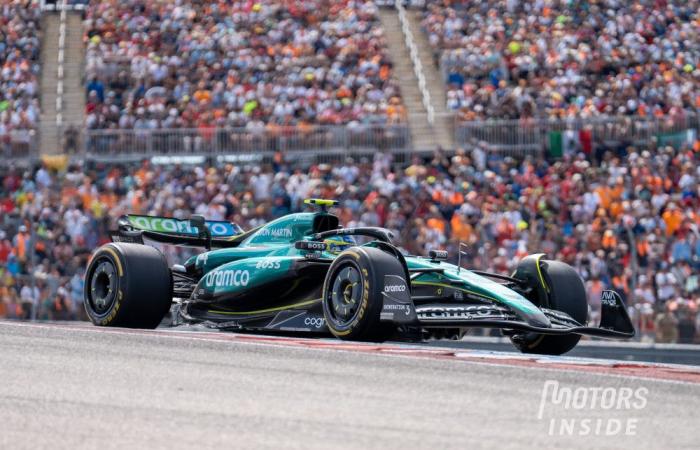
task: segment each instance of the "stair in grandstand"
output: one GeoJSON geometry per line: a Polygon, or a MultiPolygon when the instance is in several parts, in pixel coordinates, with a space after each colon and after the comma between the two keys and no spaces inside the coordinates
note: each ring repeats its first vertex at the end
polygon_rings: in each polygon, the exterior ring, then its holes
{"type": "Polygon", "coordinates": [[[394,77],[401,90],[405,105],[407,109],[413,147],[417,150],[433,150],[438,145],[448,149],[454,148],[454,133],[452,123],[452,117],[446,113],[445,102],[445,87],[442,76],[434,64],[427,38],[420,28],[420,22],[419,13],[411,10],[406,11],[409,24],[423,69],[427,88],[430,94],[432,106],[435,112],[435,119],[432,126],[428,120],[428,114],[422,102],[422,97],[419,85],[405,40],[397,10],[392,8],[381,8],[380,17],[394,65],[394,77]]]}
{"type": "Polygon", "coordinates": [[[54,154],[62,152],[62,140],[63,132],[70,124],[81,128],[84,120],[85,99],[83,74],[84,66],[84,53],[82,17],[80,11],[66,11],[65,16],[65,34],[63,40],[63,63],[62,92],[60,91],[59,64],[61,24],[61,16],[59,12],[45,12],[42,19],[43,38],[41,52],[42,71],[40,83],[41,95],[40,150],[41,154],[54,154]],[[60,110],[57,101],[60,96],[60,110]]]}
{"type": "Polygon", "coordinates": [[[444,77],[433,57],[433,53],[429,43],[428,36],[421,28],[421,12],[418,10],[408,9],[406,12],[409,24],[423,69],[427,88],[430,94],[435,114],[435,122],[434,127],[437,133],[441,136],[445,136],[448,140],[448,144],[442,146],[446,148],[454,148],[454,118],[453,114],[449,113],[446,108],[446,86],[444,77]]]}

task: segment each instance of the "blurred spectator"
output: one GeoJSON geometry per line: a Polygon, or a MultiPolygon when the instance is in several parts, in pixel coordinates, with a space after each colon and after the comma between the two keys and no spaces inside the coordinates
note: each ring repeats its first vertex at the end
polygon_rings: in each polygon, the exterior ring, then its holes
{"type": "Polygon", "coordinates": [[[655,323],[656,330],[656,342],[661,343],[677,343],[679,333],[678,326],[679,322],[670,305],[666,305],[665,311],[657,315],[655,323]]]}
{"type": "Polygon", "coordinates": [[[41,12],[39,2],[35,0],[0,0],[0,155],[11,150],[13,146],[26,140],[25,133],[36,128],[39,118],[38,84],[40,45],[40,20],[41,12]]]}
{"type": "Polygon", "coordinates": [[[552,118],[612,115],[658,116],[679,114],[684,110],[700,110],[700,3],[696,0],[637,0],[631,1],[605,0],[590,2],[495,0],[485,1],[463,0],[442,0],[429,3],[421,24],[450,85],[447,95],[447,107],[465,119],[539,117],[552,118]]]}
{"type": "Polygon", "coordinates": [[[405,114],[398,89],[391,80],[392,70],[375,4],[368,0],[297,0],[282,2],[268,0],[219,2],[156,2],[143,0],[91,2],[87,15],[87,89],[86,122],[88,128],[114,128],[129,129],[243,127],[258,122],[263,126],[292,126],[302,128],[315,124],[385,124],[403,121],[405,114]]]}
{"type": "MultiPolygon", "coordinates": [[[[572,265],[584,279],[590,297],[591,321],[598,319],[600,291],[611,288],[620,291],[643,338],[657,334],[660,340],[693,340],[698,319],[700,246],[700,151],[670,147],[628,148],[625,156],[604,151],[598,164],[577,153],[552,162],[534,155],[518,159],[476,149],[469,152],[461,150],[450,156],[438,149],[430,158],[415,157],[404,165],[394,162],[390,155],[378,153],[374,158],[347,159],[335,165],[305,163],[280,153],[272,165],[255,163],[181,166],[153,165],[148,159],[137,165],[102,164],[70,166],[60,172],[43,165],[32,170],[8,169],[0,174],[0,233],[0,286],[6,314],[24,317],[35,307],[37,317],[74,317],[81,314],[82,276],[90,251],[108,240],[107,232],[121,214],[134,213],[186,218],[194,213],[234,222],[249,229],[286,213],[304,210],[303,199],[310,197],[336,198],[342,202],[335,210],[344,226],[380,226],[393,230],[402,249],[413,254],[426,254],[431,249],[447,249],[455,262],[460,240],[468,245],[464,266],[510,274],[520,259],[530,253],[541,252],[572,265]],[[36,290],[31,289],[31,276],[38,281],[36,290]]],[[[175,246],[162,248],[173,261],[187,256],[189,251],[175,246]]]]}
{"type": "Polygon", "coordinates": [[[697,332],[696,325],[696,316],[690,308],[684,307],[680,312],[680,316],[678,324],[678,342],[684,344],[690,344],[695,342],[697,332]]]}

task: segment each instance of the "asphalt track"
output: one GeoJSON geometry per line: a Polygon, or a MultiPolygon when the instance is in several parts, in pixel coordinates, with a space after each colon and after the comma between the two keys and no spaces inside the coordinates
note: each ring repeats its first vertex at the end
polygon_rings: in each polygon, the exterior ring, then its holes
{"type": "Polygon", "coordinates": [[[339,341],[268,337],[222,333],[104,329],[83,325],[61,325],[0,322],[0,448],[166,448],[364,448],[496,448],[500,449],[549,448],[645,449],[696,448],[700,437],[697,418],[700,407],[700,367],[567,358],[533,358],[511,353],[399,345],[348,344],[339,341]],[[542,391],[546,381],[562,388],[629,388],[646,399],[632,407],[597,408],[588,403],[580,409],[567,408],[542,391]],[[574,433],[582,433],[581,420],[589,419],[589,432],[582,436],[550,431],[551,424],[577,423],[574,433]],[[605,426],[614,429],[634,423],[634,432],[605,435],[605,426]]]}
{"type": "MultiPolygon", "coordinates": [[[[574,349],[566,355],[571,356],[599,359],[611,359],[630,362],[649,362],[694,365],[700,366],[700,345],[694,344],[665,344],[630,342],[624,342],[612,340],[582,340],[574,349]]],[[[425,343],[426,346],[447,347],[458,349],[473,349],[504,352],[513,351],[513,345],[507,338],[499,337],[468,336],[460,340],[438,340],[425,343]]]]}

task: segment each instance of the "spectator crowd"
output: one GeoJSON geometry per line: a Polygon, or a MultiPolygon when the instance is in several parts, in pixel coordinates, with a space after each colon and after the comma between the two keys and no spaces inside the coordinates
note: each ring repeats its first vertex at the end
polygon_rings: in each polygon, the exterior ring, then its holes
{"type": "MultiPolygon", "coordinates": [[[[566,151],[558,161],[535,155],[514,158],[493,152],[482,143],[449,155],[441,151],[400,164],[386,153],[333,165],[304,163],[280,151],[271,163],[178,165],[88,163],[57,168],[55,163],[29,169],[0,165],[0,318],[81,319],[83,273],[92,250],[104,242],[120,214],[137,213],[185,218],[196,212],[214,220],[230,220],[247,229],[290,212],[302,211],[304,197],[340,199],[336,212],[345,226],[381,226],[393,230],[401,247],[414,255],[445,248],[456,260],[460,241],[468,244],[467,266],[509,274],[523,256],[538,251],[571,264],[586,281],[593,322],[599,316],[601,291],[610,287],[622,293],[643,338],[666,342],[697,342],[700,320],[700,145],[656,143],[588,155],[566,151]]],[[[187,144],[181,153],[224,138],[213,127],[245,128],[254,137],[276,129],[268,147],[279,150],[289,128],[316,138],[317,125],[349,125],[364,137],[363,125],[382,127],[406,121],[406,111],[397,85],[375,2],[368,0],[240,0],[198,1],[109,0],[90,2],[85,13],[86,77],[86,128],[112,130],[197,129],[200,137],[187,144]]],[[[447,108],[464,120],[491,118],[589,118],[603,116],[679,117],[700,107],[700,0],[597,0],[575,2],[559,0],[438,0],[414,3],[423,9],[421,23],[448,83],[447,108]]],[[[37,0],[0,0],[0,150],[12,143],[10,136],[36,127],[39,116],[38,94],[40,11],[37,0]]],[[[163,247],[169,258],[181,259],[188,250],[163,247]]],[[[240,147],[260,148],[252,137],[240,147]]],[[[166,135],[161,145],[177,151],[166,135]]],[[[332,139],[320,130],[322,143],[332,139]]]]}
{"type": "Polygon", "coordinates": [[[129,129],[243,127],[254,130],[270,125],[304,127],[313,125],[390,124],[404,121],[405,111],[398,88],[391,79],[392,69],[376,6],[371,0],[245,0],[205,2],[191,1],[110,0],[90,3],[85,26],[87,85],[86,126],[91,129],[129,129]]]}
{"type": "Polygon", "coordinates": [[[584,1],[544,0],[531,1],[517,0],[440,0],[428,3],[421,23],[448,82],[447,109],[457,113],[465,120],[532,117],[549,118],[610,116],[615,115],[657,116],[678,114],[684,110],[700,110],[700,3],[696,0],[606,0],[584,1]]]}
{"type": "MultiPolygon", "coordinates": [[[[40,318],[76,317],[81,310],[82,274],[91,250],[107,240],[107,232],[120,214],[137,213],[185,218],[196,212],[214,220],[231,220],[247,229],[287,213],[302,210],[304,197],[336,198],[342,201],[336,212],[345,226],[382,226],[394,231],[399,245],[412,254],[425,254],[432,249],[447,249],[455,260],[459,241],[470,247],[465,265],[508,274],[527,253],[542,252],[573,265],[585,281],[591,303],[591,320],[596,321],[601,290],[612,287],[622,293],[643,336],[666,342],[693,342],[698,327],[700,292],[700,148],[649,147],[604,154],[600,161],[593,161],[580,154],[552,162],[536,156],[520,159],[498,156],[478,146],[470,152],[460,150],[450,158],[439,150],[431,157],[400,165],[381,153],[372,160],[348,160],[337,165],[300,165],[279,155],[272,164],[231,164],[188,166],[153,165],[147,160],[136,166],[117,165],[71,166],[60,172],[42,167],[32,171],[13,169],[2,173],[0,195],[3,221],[0,237],[0,316],[26,317],[33,312],[40,318]],[[39,281],[32,287],[28,274],[39,281]]],[[[180,248],[165,247],[166,254],[177,259],[184,257],[180,248]]]]}
{"type": "Polygon", "coordinates": [[[40,51],[40,18],[41,14],[39,2],[35,0],[0,0],[0,153],[10,153],[11,147],[27,140],[27,133],[36,128],[39,118],[38,84],[40,51]]]}

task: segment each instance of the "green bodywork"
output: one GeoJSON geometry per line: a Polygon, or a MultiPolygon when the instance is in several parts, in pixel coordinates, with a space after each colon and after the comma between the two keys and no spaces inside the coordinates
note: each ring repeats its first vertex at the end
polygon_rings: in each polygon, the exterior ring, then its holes
{"type": "Polygon", "coordinates": [[[411,287],[414,294],[422,288],[433,289],[436,296],[443,295],[442,290],[450,290],[463,293],[460,297],[497,304],[509,307],[514,313],[529,323],[549,324],[549,321],[539,308],[519,293],[502,284],[468,270],[449,263],[431,260],[423,257],[407,256],[406,260],[409,270],[416,269],[441,268],[442,272],[432,272],[422,273],[411,280],[411,287]]]}
{"type": "MultiPolygon", "coordinates": [[[[203,274],[193,293],[193,300],[213,302],[225,298],[230,302],[258,289],[264,289],[268,292],[273,292],[277,283],[283,288],[282,281],[298,275],[294,269],[301,263],[312,259],[331,260],[341,251],[355,244],[345,236],[335,236],[324,240],[326,247],[325,251],[317,252],[296,248],[295,243],[299,241],[312,241],[315,217],[328,214],[319,212],[293,214],[274,220],[250,233],[235,247],[211,250],[192,257],[184,264],[203,274]]],[[[437,269],[429,272],[414,273],[410,282],[411,292],[414,297],[425,295],[437,297],[451,295],[450,299],[455,301],[492,303],[507,307],[523,320],[535,326],[548,326],[549,321],[541,310],[521,294],[500,283],[443,261],[437,261],[422,257],[405,256],[408,269],[437,269]]],[[[315,293],[304,301],[314,300],[315,293]]],[[[323,281],[316,279],[315,284],[320,285],[323,281]]],[[[377,245],[369,241],[368,246],[377,245]]]]}

